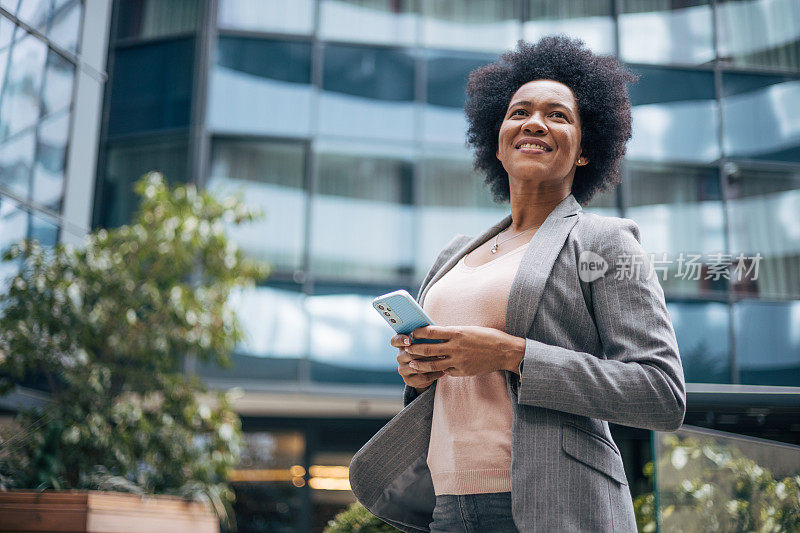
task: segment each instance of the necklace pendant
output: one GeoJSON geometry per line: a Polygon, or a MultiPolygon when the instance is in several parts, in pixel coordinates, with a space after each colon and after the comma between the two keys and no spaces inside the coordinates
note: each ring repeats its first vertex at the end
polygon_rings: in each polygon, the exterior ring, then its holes
{"type": "Polygon", "coordinates": [[[491,247],[490,251],[492,254],[496,254],[498,250],[498,248],[497,244],[496,244],[491,247]]]}

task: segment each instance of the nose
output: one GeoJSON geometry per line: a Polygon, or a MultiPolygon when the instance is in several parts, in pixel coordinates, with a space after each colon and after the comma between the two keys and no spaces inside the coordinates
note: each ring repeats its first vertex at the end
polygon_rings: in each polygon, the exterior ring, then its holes
{"type": "Polygon", "coordinates": [[[532,133],[546,133],[546,127],[542,118],[539,113],[532,113],[528,121],[523,124],[523,132],[532,133]]]}

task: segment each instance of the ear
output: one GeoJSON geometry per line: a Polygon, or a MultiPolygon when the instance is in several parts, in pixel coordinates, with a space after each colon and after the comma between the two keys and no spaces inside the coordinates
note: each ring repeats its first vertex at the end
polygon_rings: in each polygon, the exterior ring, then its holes
{"type": "Polygon", "coordinates": [[[577,166],[584,166],[588,164],[589,162],[588,158],[584,157],[586,156],[580,155],[576,163],[577,166]]]}

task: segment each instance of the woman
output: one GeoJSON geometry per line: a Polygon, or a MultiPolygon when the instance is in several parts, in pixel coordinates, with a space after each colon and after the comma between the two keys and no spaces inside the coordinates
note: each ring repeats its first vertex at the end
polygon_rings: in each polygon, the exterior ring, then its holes
{"type": "Polygon", "coordinates": [[[625,83],[636,79],[612,57],[594,55],[580,41],[553,35],[502,55],[498,61],[472,72],[467,88],[468,139],[475,151],[477,168],[485,172],[496,199],[509,201],[512,214],[476,238],[456,237],[440,254],[423,282],[418,299],[436,324],[390,340],[398,349],[398,371],[405,381],[404,408],[357,453],[351,464],[350,477],[353,493],[373,514],[405,531],[636,531],[632,502],[619,451],[609,432],[608,422],[669,432],[681,426],[685,412],[685,385],[677,345],[661,287],[640,244],[638,226],[631,220],[583,213],[580,204],[620,183],[620,165],[631,130],[630,106],[625,83]],[[441,343],[413,343],[416,338],[440,339],[441,343]]]}

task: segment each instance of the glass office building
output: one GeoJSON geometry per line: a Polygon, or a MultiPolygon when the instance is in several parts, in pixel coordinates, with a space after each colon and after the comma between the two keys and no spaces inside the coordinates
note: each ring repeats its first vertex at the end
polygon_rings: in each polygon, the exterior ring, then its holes
{"type": "MultiPolygon", "coordinates": [[[[230,231],[241,248],[272,265],[274,273],[259,288],[235,294],[235,305],[249,338],[236,349],[234,369],[197,368],[213,386],[242,386],[246,394],[240,406],[248,436],[248,458],[235,476],[240,524],[244,530],[315,530],[352,499],[343,470],[355,451],[403,405],[395,351],[388,346],[390,330],[368,305],[375,295],[404,287],[413,293],[439,250],[455,233],[475,234],[505,216],[506,207],[493,203],[465,148],[464,89],[468,74],[517,43],[557,32],[582,38],[595,52],[616,55],[641,77],[632,88],[634,135],[628,147],[623,186],[583,207],[588,211],[634,219],[642,229],[642,245],[656,258],[689,384],[688,423],[800,444],[800,426],[795,419],[800,403],[800,31],[800,8],[794,0],[566,0],[555,2],[540,0],[117,0],[114,4],[93,225],[112,226],[127,222],[137,204],[130,185],[146,170],[160,169],[172,183],[188,181],[221,193],[237,193],[267,214],[260,222],[230,231]],[[740,268],[758,276],[736,278],[740,268]]],[[[634,493],[645,485],[640,466],[650,455],[650,433],[616,427],[634,493]]],[[[19,163],[5,181],[22,184],[31,203],[56,201],[37,197],[36,179],[57,179],[19,163]]],[[[15,142],[35,146],[56,117],[45,90],[35,124],[15,142]]],[[[46,89],[51,70],[61,81],[76,63],[38,51],[42,74],[30,73],[46,89]]]]}
{"type": "MultiPolygon", "coordinates": [[[[81,242],[90,224],[103,88],[106,76],[105,71],[107,22],[111,2],[94,0],[1,0],[0,5],[0,254],[11,244],[27,237],[35,238],[47,246],[60,241],[81,242]]],[[[0,262],[0,280],[16,273],[17,264],[0,262]]]]}

